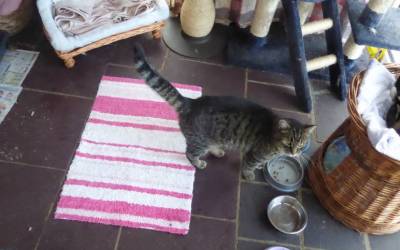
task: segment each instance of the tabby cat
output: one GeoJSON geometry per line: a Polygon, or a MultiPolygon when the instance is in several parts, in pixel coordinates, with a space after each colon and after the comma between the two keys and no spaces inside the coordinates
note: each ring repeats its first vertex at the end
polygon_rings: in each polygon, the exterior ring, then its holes
{"type": "Polygon", "coordinates": [[[217,157],[223,157],[226,150],[239,149],[243,157],[242,162],[242,174],[245,179],[252,181],[255,177],[254,170],[261,167],[270,159],[276,155],[281,154],[297,155],[301,153],[311,133],[315,128],[314,124],[304,126],[292,119],[280,119],[271,111],[257,104],[241,98],[226,96],[203,96],[197,99],[192,99],[184,97],[166,80],[157,73],[146,61],[143,50],[140,45],[134,45],[134,66],[149,86],[168,102],[177,111],[179,118],[179,124],[187,143],[186,155],[191,164],[200,169],[204,169],[207,164],[201,157],[209,153],[217,157]]]}
{"type": "Polygon", "coordinates": [[[393,128],[397,130],[400,130],[400,77],[399,77],[395,85],[397,91],[397,95],[392,106],[389,110],[387,114],[387,125],[389,128],[393,128]]]}

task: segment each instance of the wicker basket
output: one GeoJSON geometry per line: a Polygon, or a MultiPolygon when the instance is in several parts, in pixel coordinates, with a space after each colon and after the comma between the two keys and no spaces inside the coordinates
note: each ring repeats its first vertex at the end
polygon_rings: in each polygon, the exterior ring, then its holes
{"type": "MultiPolygon", "coordinates": [[[[356,108],[358,91],[364,75],[363,71],[353,78],[348,97],[348,108],[350,116],[330,137],[318,151],[313,155],[313,163],[308,172],[309,181],[314,192],[322,204],[331,215],[349,227],[361,232],[376,234],[384,234],[393,233],[400,230],[400,162],[377,152],[370,143],[367,134],[366,128],[356,108]],[[325,173],[322,166],[325,152],[332,141],[341,135],[345,135],[347,143],[352,152],[330,173],[325,173]]],[[[392,64],[386,66],[393,74],[400,75],[400,66],[392,64]]]]}
{"type": "Polygon", "coordinates": [[[19,8],[10,14],[5,16],[0,16],[0,30],[2,30],[6,31],[12,35],[16,34],[20,31],[28,24],[31,19],[33,15],[33,0],[23,0],[20,5],[19,8]]]}

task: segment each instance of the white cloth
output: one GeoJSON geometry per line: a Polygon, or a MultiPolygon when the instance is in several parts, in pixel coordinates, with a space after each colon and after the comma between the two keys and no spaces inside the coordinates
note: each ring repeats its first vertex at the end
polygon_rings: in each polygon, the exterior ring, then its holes
{"type": "Polygon", "coordinates": [[[390,157],[397,160],[400,160],[400,137],[395,130],[391,128],[387,128],[386,121],[386,115],[393,102],[393,89],[395,81],[395,78],[382,64],[375,60],[373,60],[369,65],[362,81],[359,94],[357,98],[358,104],[357,109],[367,127],[368,136],[372,144],[377,151],[390,157]]]}
{"type": "Polygon", "coordinates": [[[78,0],[54,0],[54,5],[56,9],[59,8],[68,8],[78,10],[83,12],[87,14],[87,15],[91,15],[91,13],[94,7],[97,0],[84,0],[86,1],[78,0]]]}
{"type": "Polygon", "coordinates": [[[103,26],[87,32],[83,34],[74,36],[66,36],[57,26],[53,17],[54,0],[37,0],[37,5],[44,27],[48,34],[50,42],[55,50],[62,52],[68,52],[113,35],[129,31],[133,29],[148,25],[167,19],[169,16],[169,8],[165,0],[156,0],[157,5],[153,11],[144,15],[136,16],[124,22],[117,23],[112,25],[103,26]]]}
{"type": "Polygon", "coordinates": [[[81,0],[60,0],[54,3],[54,10],[55,12],[54,19],[58,27],[67,35],[79,35],[102,26],[109,25],[125,21],[136,16],[147,14],[149,12],[153,11],[156,5],[155,0],[91,0],[82,2],[81,0]]]}

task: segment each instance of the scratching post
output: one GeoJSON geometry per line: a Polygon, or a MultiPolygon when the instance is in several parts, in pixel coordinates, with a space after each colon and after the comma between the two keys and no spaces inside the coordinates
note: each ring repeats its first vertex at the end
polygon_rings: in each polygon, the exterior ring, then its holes
{"type": "Polygon", "coordinates": [[[307,72],[311,72],[312,71],[330,66],[336,63],[337,63],[337,58],[334,54],[331,54],[323,56],[308,60],[306,63],[306,66],[307,72]]]}
{"type": "Polygon", "coordinates": [[[359,58],[362,54],[365,47],[365,45],[361,45],[357,44],[354,40],[353,34],[351,34],[346,42],[344,46],[344,61],[346,69],[349,72],[353,68],[355,64],[355,60],[359,58]]]}
{"type": "Polygon", "coordinates": [[[312,10],[312,4],[300,4],[300,0],[281,0],[285,16],[285,23],[276,23],[271,25],[273,17],[279,2],[274,0],[258,0],[256,3],[256,10],[250,30],[250,32],[245,29],[235,29],[231,34],[227,49],[227,62],[230,64],[250,68],[282,72],[288,73],[292,72],[296,94],[299,100],[299,103],[305,112],[310,112],[312,109],[312,98],[309,83],[308,73],[315,76],[326,76],[325,72],[316,70],[326,66],[329,67],[329,76],[332,88],[342,101],[346,95],[346,77],[344,67],[338,8],[337,4],[335,0],[327,0],[322,2],[322,7],[324,14],[324,19],[316,22],[311,22],[301,25],[300,17],[299,5],[302,9],[303,21],[307,20],[308,12],[312,10]],[[325,31],[325,38],[323,42],[319,35],[309,41],[311,42],[305,46],[309,49],[317,50],[323,53],[328,53],[328,55],[318,57],[307,61],[303,36],[321,31],[325,31]],[[258,39],[268,38],[268,45],[252,49],[255,47],[248,46],[249,36],[258,39]]]}
{"type": "Polygon", "coordinates": [[[228,43],[227,54],[227,59],[228,63],[244,67],[251,67],[251,65],[258,65],[262,66],[265,62],[265,58],[269,57],[271,53],[265,53],[268,46],[264,46],[267,41],[267,37],[271,27],[272,22],[280,0],[257,0],[254,14],[251,25],[249,30],[240,28],[234,29],[230,36],[230,40],[228,43]]]}
{"type": "Polygon", "coordinates": [[[360,45],[356,44],[354,40],[353,35],[351,35],[345,44],[344,49],[344,53],[347,58],[351,60],[355,60],[361,56],[363,51],[365,47],[364,45],[360,45]]]}
{"type": "MultiPolygon", "coordinates": [[[[353,20],[352,23],[353,34],[349,38],[345,44],[344,49],[345,59],[345,63],[348,71],[352,69],[354,65],[354,61],[359,58],[362,54],[366,44],[372,44],[363,42],[365,41],[360,41],[360,36],[357,34],[364,28],[364,32],[361,38],[366,39],[370,36],[376,36],[378,26],[382,20],[384,16],[396,1],[392,0],[370,0],[366,6],[361,8],[359,13],[361,13],[358,18],[353,20]]],[[[349,16],[353,18],[356,9],[351,2],[349,16]]],[[[384,43],[384,39],[381,37],[377,38],[384,43]]]]}
{"type": "Polygon", "coordinates": [[[215,8],[213,0],[185,0],[182,6],[180,17],[181,25],[183,32],[187,35],[195,38],[199,38],[207,36],[211,31],[213,27],[215,19],[215,8]]]}
{"type": "Polygon", "coordinates": [[[382,19],[384,15],[392,5],[394,1],[392,0],[370,0],[367,5],[364,9],[359,19],[360,23],[371,29],[373,29],[377,27],[382,19]]]}
{"type": "Polygon", "coordinates": [[[173,3],[173,13],[176,17],[180,12],[180,17],[174,18],[169,18],[166,23],[166,27],[163,31],[163,39],[168,48],[180,55],[192,58],[210,58],[220,53],[226,46],[229,28],[219,24],[214,24],[216,14],[214,0],[169,0],[172,5],[173,3]]]}
{"type": "Polygon", "coordinates": [[[257,0],[255,11],[250,30],[250,34],[254,39],[254,43],[251,45],[261,46],[265,44],[265,39],[268,34],[274,15],[276,10],[278,6],[279,0],[271,0],[267,1],[263,0],[257,0]]]}
{"type": "Polygon", "coordinates": [[[327,18],[320,20],[306,23],[301,27],[303,36],[305,36],[311,34],[322,32],[329,29],[333,27],[333,20],[329,18],[327,18]]]}
{"type": "Polygon", "coordinates": [[[304,25],[307,20],[307,19],[311,14],[314,8],[315,4],[312,2],[299,1],[298,6],[299,13],[300,19],[300,24],[303,25],[304,25]]]}
{"type": "Polygon", "coordinates": [[[364,1],[354,0],[346,0],[347,6],[348,14],[352,30],[352,38],[346,43],[346,55],[349,60],[357,59],[361,53],[362,47],[356,45],[370,46],[379,48],[383,48],[391,50],[400,50],[400,30],[393,27],[400,22],[400,9],[395,6],[400,2],[397,0],[370,0],[367,5],[364,1]]]}

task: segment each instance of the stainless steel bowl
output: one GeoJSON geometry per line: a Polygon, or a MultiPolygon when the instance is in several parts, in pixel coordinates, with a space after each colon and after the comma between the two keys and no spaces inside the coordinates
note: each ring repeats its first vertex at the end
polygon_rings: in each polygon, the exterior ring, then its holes
{"type": "Polygon", "coordinates": [[[307,225],[308,217],[306,212],[304,208],[300,202],[295,198],[291,196],[286,195],[282,195],[275,198],[269,203],[267,213],[268,213],[268,217],[272,225],[278,230],[284,233],[289,234],[297,234],[303,231],[307,225]]]}
{"type": "Polygon", "coordinates": [[[283,155],[274,158],[269,161],[264,167],[263,172],[265,180],[272,186],[278,190],[284,192],[292,192],[296,190],[301,187],[304,176],[304,170],[299,161],[292,157],[283,155]]]}

